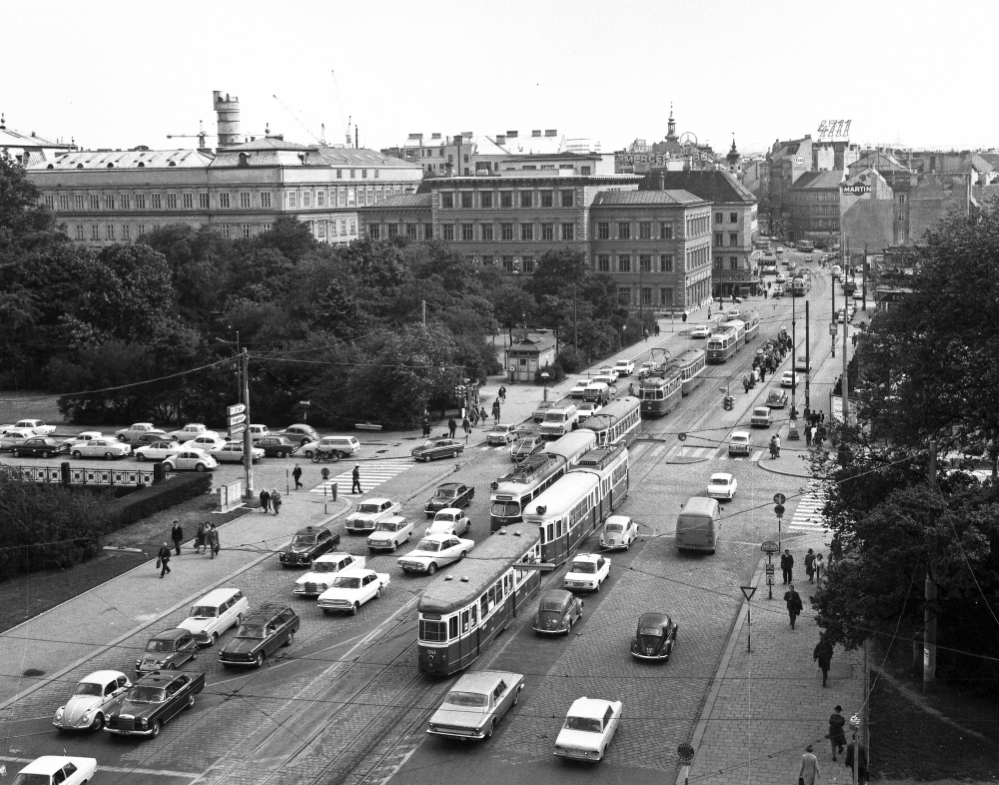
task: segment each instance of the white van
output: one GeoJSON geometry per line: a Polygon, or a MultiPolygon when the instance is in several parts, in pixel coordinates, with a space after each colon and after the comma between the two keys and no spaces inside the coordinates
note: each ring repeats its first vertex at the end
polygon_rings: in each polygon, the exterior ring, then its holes
{"type": "Polygon", "coordinates": [[[701,550],[715,553],[720,526],[718,501],[713,498],[696,496],[688,498],[677,518],[675,537],[677,549],[701,550]]]}
{"type": "Polygon", "coordinates": [[[240,624],[248,609],[248,601],[240,589],[234,588],[219,588],[210,592],[192,605],[188,618],[181,622],[178,627],[190,631],[201,646],[214,645],[218,640],[219,636],[231,627],[240,624]]]}

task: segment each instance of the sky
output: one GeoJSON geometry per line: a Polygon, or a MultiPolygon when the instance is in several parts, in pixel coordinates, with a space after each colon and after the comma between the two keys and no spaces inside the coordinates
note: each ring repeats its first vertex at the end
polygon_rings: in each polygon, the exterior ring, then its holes
{"type": "Polygon", "coordinates": [[[167,134],[196,134],[201,120],[214,147],[213,89],[240,98],[242,135],[262,136],[266,129],[307,144],[324,135],[330,142],[342,141],[349,118],[358,128],[360,146],[376,149],[403,143],[411,132],[494,136],[509,130],[557,129],[561,136],[597,139],[605,152],[621,149],[639,137],[653,143],[665,137],[671,104],[679,133],[689,132],[718,151],[727,150],[734,135],[741,153],[762,152],[779,140],[815,134],[821,119],[850,119],[853,143],[948,149],[999,147],[999,105],[995,97],[995,30],[999,28],[999,2],[952,0],[945,5],[889,0],[760,0],[614,0],[508,0],[498,3],[444,0],[228,2],[173,0],[51,0],[34,11],[19,35],[9,25],[0,52],[0,107],[11,130],[74,142],[85,148],[195,147],[196,139],[167,140],[167,134]]]}

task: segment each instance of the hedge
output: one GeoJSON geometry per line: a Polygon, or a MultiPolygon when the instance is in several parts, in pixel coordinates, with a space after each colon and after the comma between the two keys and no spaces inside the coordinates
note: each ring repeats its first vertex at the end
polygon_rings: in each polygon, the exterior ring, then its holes
{"type": "Polygon", "coordinates": [[[205,473],[170,476],[166,481],[141,488],[135,492],[114,500],[111,505],[112,521],[108,531],[114,531],[125,527],[154,514],[210,492],[212,485],[212,475],[205,473]]]}

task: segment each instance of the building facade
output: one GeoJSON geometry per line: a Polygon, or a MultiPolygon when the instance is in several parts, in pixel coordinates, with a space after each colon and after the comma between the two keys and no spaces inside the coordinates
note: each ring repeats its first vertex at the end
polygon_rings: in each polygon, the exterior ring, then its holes
{"type": "Polygon", "coordinates": [[[785,236],[792,242],[805,239],[830,245],[838,239],[840,231],[840,187],[845,173],[841,171],[805,172],[787,191],[785,197],[785,213],[788,218],[785,228],[785,236]]]}

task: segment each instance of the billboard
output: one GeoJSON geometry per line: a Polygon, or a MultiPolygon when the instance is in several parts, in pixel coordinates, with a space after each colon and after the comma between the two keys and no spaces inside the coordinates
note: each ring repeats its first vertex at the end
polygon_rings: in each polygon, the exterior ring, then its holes
{"type": "Polygon", "coordinates": [[[818,141],[848,141],[850,127],[852,120],[831,119],[820,121],[817,131],[818,141]]]}
{"type": "Polygon", "coordinates": [[[842,187],[842,193],[850,195],[861,195],[871,193],[871,186],[864,184],[854,184],[848,185],[844,184],[842,187]]]}

